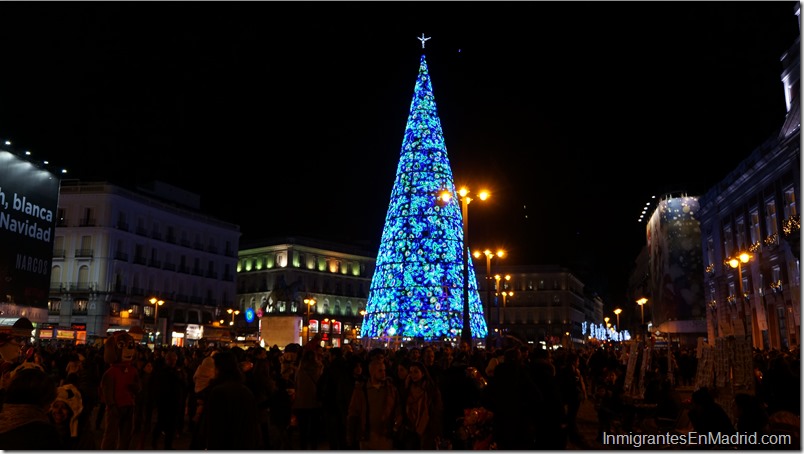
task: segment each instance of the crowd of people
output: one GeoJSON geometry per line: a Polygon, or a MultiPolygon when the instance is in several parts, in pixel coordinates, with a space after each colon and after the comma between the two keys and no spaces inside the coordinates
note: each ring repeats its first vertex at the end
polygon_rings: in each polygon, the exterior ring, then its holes
{"type": "MultiPolygon", "coordinates": [[[[177,437],[189,436],[189,449],[363,450],[434,449],[564,449],[570,446],[589,447],[578,429],[577,416],[581,403],[591,399],[597,411],[600,433],[611,430],[615,420],[628,427],[634,416],[623,399],[626,362],[619,349],[598,347],[548,350],[521,343],[481,350],[467,345],[412,345],[396,349],[355,347],[322,348],[317,338],[305,345],[292,344],[286,347],[165,347],[152,350],[129,340],[117,340],[119,348],[132,348],[131,359],[108,364],[101,348],[89,345],[50,346],[22,345],[16,358],[3,357],[0,408],[0,447],[7,449],[174,449],[177,437]],[[116,386],[103,386],[114,379],[116,386]]],[[[735,424],[717,408],[708,389],[696,390],[689,408],[690,422],[696,426],[770,432],[774,414],[798,418],[800,411],[800,378],[797,353],[757,354],[757,393],[735,397],[735,424]]],[[[696,370],[694,351],[683,350],[655,355],[646,377],[644,401],[655,403],[658,412],[673,418],[682,410],[674,389],[679,384],[690,386],[696,370]]]]}

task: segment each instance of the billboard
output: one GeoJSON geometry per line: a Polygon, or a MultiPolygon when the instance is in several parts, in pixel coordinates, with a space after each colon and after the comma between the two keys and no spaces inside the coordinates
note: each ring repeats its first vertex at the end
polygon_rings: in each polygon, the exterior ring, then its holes
{"type": "Polygon", "coordinates": [[[42,308],[46,308],[49,290],[55,225],[60,181],[54,174],[18,157],[14,154],[0,148],[0,302],[42,308]]]}

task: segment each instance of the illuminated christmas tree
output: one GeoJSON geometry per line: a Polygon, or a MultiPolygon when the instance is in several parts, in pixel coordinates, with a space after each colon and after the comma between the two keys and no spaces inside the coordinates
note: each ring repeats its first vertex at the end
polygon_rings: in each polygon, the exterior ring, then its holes
{"type": "MultiPolygon", "coordinates": [[[[426,62],[422,55],[393,188],[368,299],[361,337],[382,338],[392,336],[417,337],[432,340],[460,338],[463,326],[464,284],[462,253],[463,245],[463,223],[460,198],[456,191],[426,62]],[[438,196],[445,191],[451,193],[451,200],[445,203],[438,196]]],[[[470,324],[472,337],[485,339],[488,333],[471,258],[467,256],[470,324]]]]}

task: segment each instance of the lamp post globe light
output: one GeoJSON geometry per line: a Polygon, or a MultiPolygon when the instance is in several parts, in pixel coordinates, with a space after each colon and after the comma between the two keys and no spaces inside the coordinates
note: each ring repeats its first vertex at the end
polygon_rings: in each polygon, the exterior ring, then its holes
{"type": "Polygon", "coordinates": [[[617,325],[618,331],[620,328],[620,324],[619,317],[621,312],[622,314],[622,309],[620,308],[615,308],[613,311],[616,316],[617,320],[617,325]]]}
{"type": "Polygon", "coordinates": [[[154,306],[154,346],[159,345],[158,340],[159,331],[158,320],[158,308],[165,304],[164,300],[159,299],[155,297],[152,297],[147,301],[154,306]]]}
{"type": "Polygon", "coordinates": [[[231,314],[232,318],[229,324],[232,326],[234,325],[235,316],[239,314],[241,312],[238,310],[233,310],[232,308],[228,308],[230,309],[227,309],[227,313],[231,314]]]}
{"type": "MultiPolygon", "coordinates": [[[[463,187],[458,192],[461,203],[461,210],[463,225],[462,265],[463,269],[463,327],[461,333],[461,341],[466,342],[472,346],[471,322],[469,299],[469,273],[468,271],[470,251],[468,245],[468,207],[473,199],[469,195],[469,188],[463,187]]],[[[485,201],[490,195],[488,191],[482,190],[477,195],[480,200],[485,201]]],[[[449,202],[451,197],[450,192],[446,191],[441,193],[441,198],[443,202],[449,202]]]]}
{"type": "Polygon", "coordinates": [[[644,319],[644,305],[647,303],[648,299],[644,297],[643,297],[636,301],[636,303],[640,306],[641,312],[641,325],[640,330],[643,334],[644,336],[646,329],[644,319]]]}
{"type": "Polygon", "coordinates": [[[306,342],[310,341],[310,312],[312,306],[316,304],[316,300],[313,298],[305,298],[303,301],[307,308],[307,322],[305,326],[306,334],[306,342]]]}
{"type": "MultiPolygon", "coordinates": [[[[494,252],[486,248],[482,253],[479,251],[475,251],[472,255],[476,258],[480,258],[481,255],[485,255],[486,259],[486,287],[487,293],[486,304],[484,310],[485,317],[487,326],[488,326],[490,309],[491,309],[492,290],[491,280],[495,278],[497,285],[499,282],[499,275],[492,277],[491,272],[491,260],[495,257],[503,258],[506,252],[504,250],[500,249],[494,252]]],[[[495,290],[499,290],[496,287],[495,290]]]]}
{"type": "MultiPolygon", "coordinates": [[[[742,264],[747,263],[754,257],[746,252],[742,251],[735,257],[729,258],[726,262],[732,269],[736,269],[737,271],[738,292],[736,301],[740,301],[740,306],[739,306],[743,313],[742,322],[745,323],[748,319],[744,306],[745,298],[745,294],[743,286],[742,268],[742,264]]],[[[753,338],[753,324],[749,327],[745,325],[746,333],[750,333],[753,338]]]]}

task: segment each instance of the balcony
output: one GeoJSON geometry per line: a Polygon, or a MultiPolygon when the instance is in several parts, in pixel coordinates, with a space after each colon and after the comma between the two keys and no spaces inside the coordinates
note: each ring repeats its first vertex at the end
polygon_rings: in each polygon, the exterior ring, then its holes
{"type": "Polygon", "coordinates": [[[204,249],[204,245],[200,242],[194,242],[193,244],[193,248],[197,250],[203,251],[204,249]]]}
{"type": "Polygon", "coordinates": [[[56,227],[68,227],[68,221],[65,219],[57,219],[56,223],[56,227]]]}
{"type": "Polygon", "coordinates": [[[171,234],[169,234],[166,236],[166,240],[168,243],[175,244],[176,244],[176,239],[175,235],[171,234]]]}
{"type": "Polygon", "coordinates": [[[66,257],[66,253],[65,249],[58,249],[53,251],[53,259],[63,259],[66,257]]]}
{"type": "Polygon", "coordinates": [[[114,258],[115,260],[126,261],[127,263],[128,259],[128,254],[124,252],[116,252],[114,258]]]}
{"type": "Polygon", "coordinates": [[[184,265],[180,265],[178,269],[178,272],[186,274],[190,274],[190,270],[188,266],[184,265]]]}
{"type": "Polygon", "coordinates": [[[164,262],[163,267],[164,270],[174,271],[176,270],[176,266],[174,263],[170,262],[164,262]]]}
{"type": "Polygon", "coordinates": [[[122,222],[123,221],[118,221],[117,225],[116,223],[116,228],[127,232],[129,231],[129,227],[128,223],[122,222]]]}
{"type": "Polygon", "coordinates": [[[185,247],[190,248],[191,246],[191,244],[189,240],[183,239],[180,244],[185,247]]]}
{"type": "Polygon", "coordinates": [[[133,262],[133,263],[141,265],[146,265],[147,261],[147,259],[143,256],[135,256],[133,262]]]}
{"type": "Polygon", "coordinates": [[[193,275],[198,276],[202,276],[204,275],[203,271],[199,268],[193,268],[192,273],[193,275]]]}
{"type": "Polygon", "coordinates": [[[92,258],[93,256],[93,249],[75,249],[74,253],[75,258],[92,258]]]}
{"type": "Polygon", "coordinates": [[[154,259],[151,259],[148,264],[148,266],[156,268],[161,268],[162,266],[162,262],[158,260],[154,259]]]}
{"type": "Polygon", "coordinates": [[[136,230],[136,234],[142,236],[147,236],[148,234],[148,233],[145,227],[139,226],[138,226],[136,230]]]}
{"type": "Polygon", "coordinates": [[[162,236],[160,232],[156,230],[155,230],[151,232],[151,238],[162,241],[162,236]]]}
{"type": "Polygon", "coordinates": [[[82,227],[92,227],[96,226],[96,220],[90,218],[80,219],[79,226],[82,227]]]}
{"type": "Polygon", "coordinates": [[[216,279],[218,278],[218,274],[214,271],[211,271],[211,270],[207,272],[206,276],[207,278],[216,279]]]}

